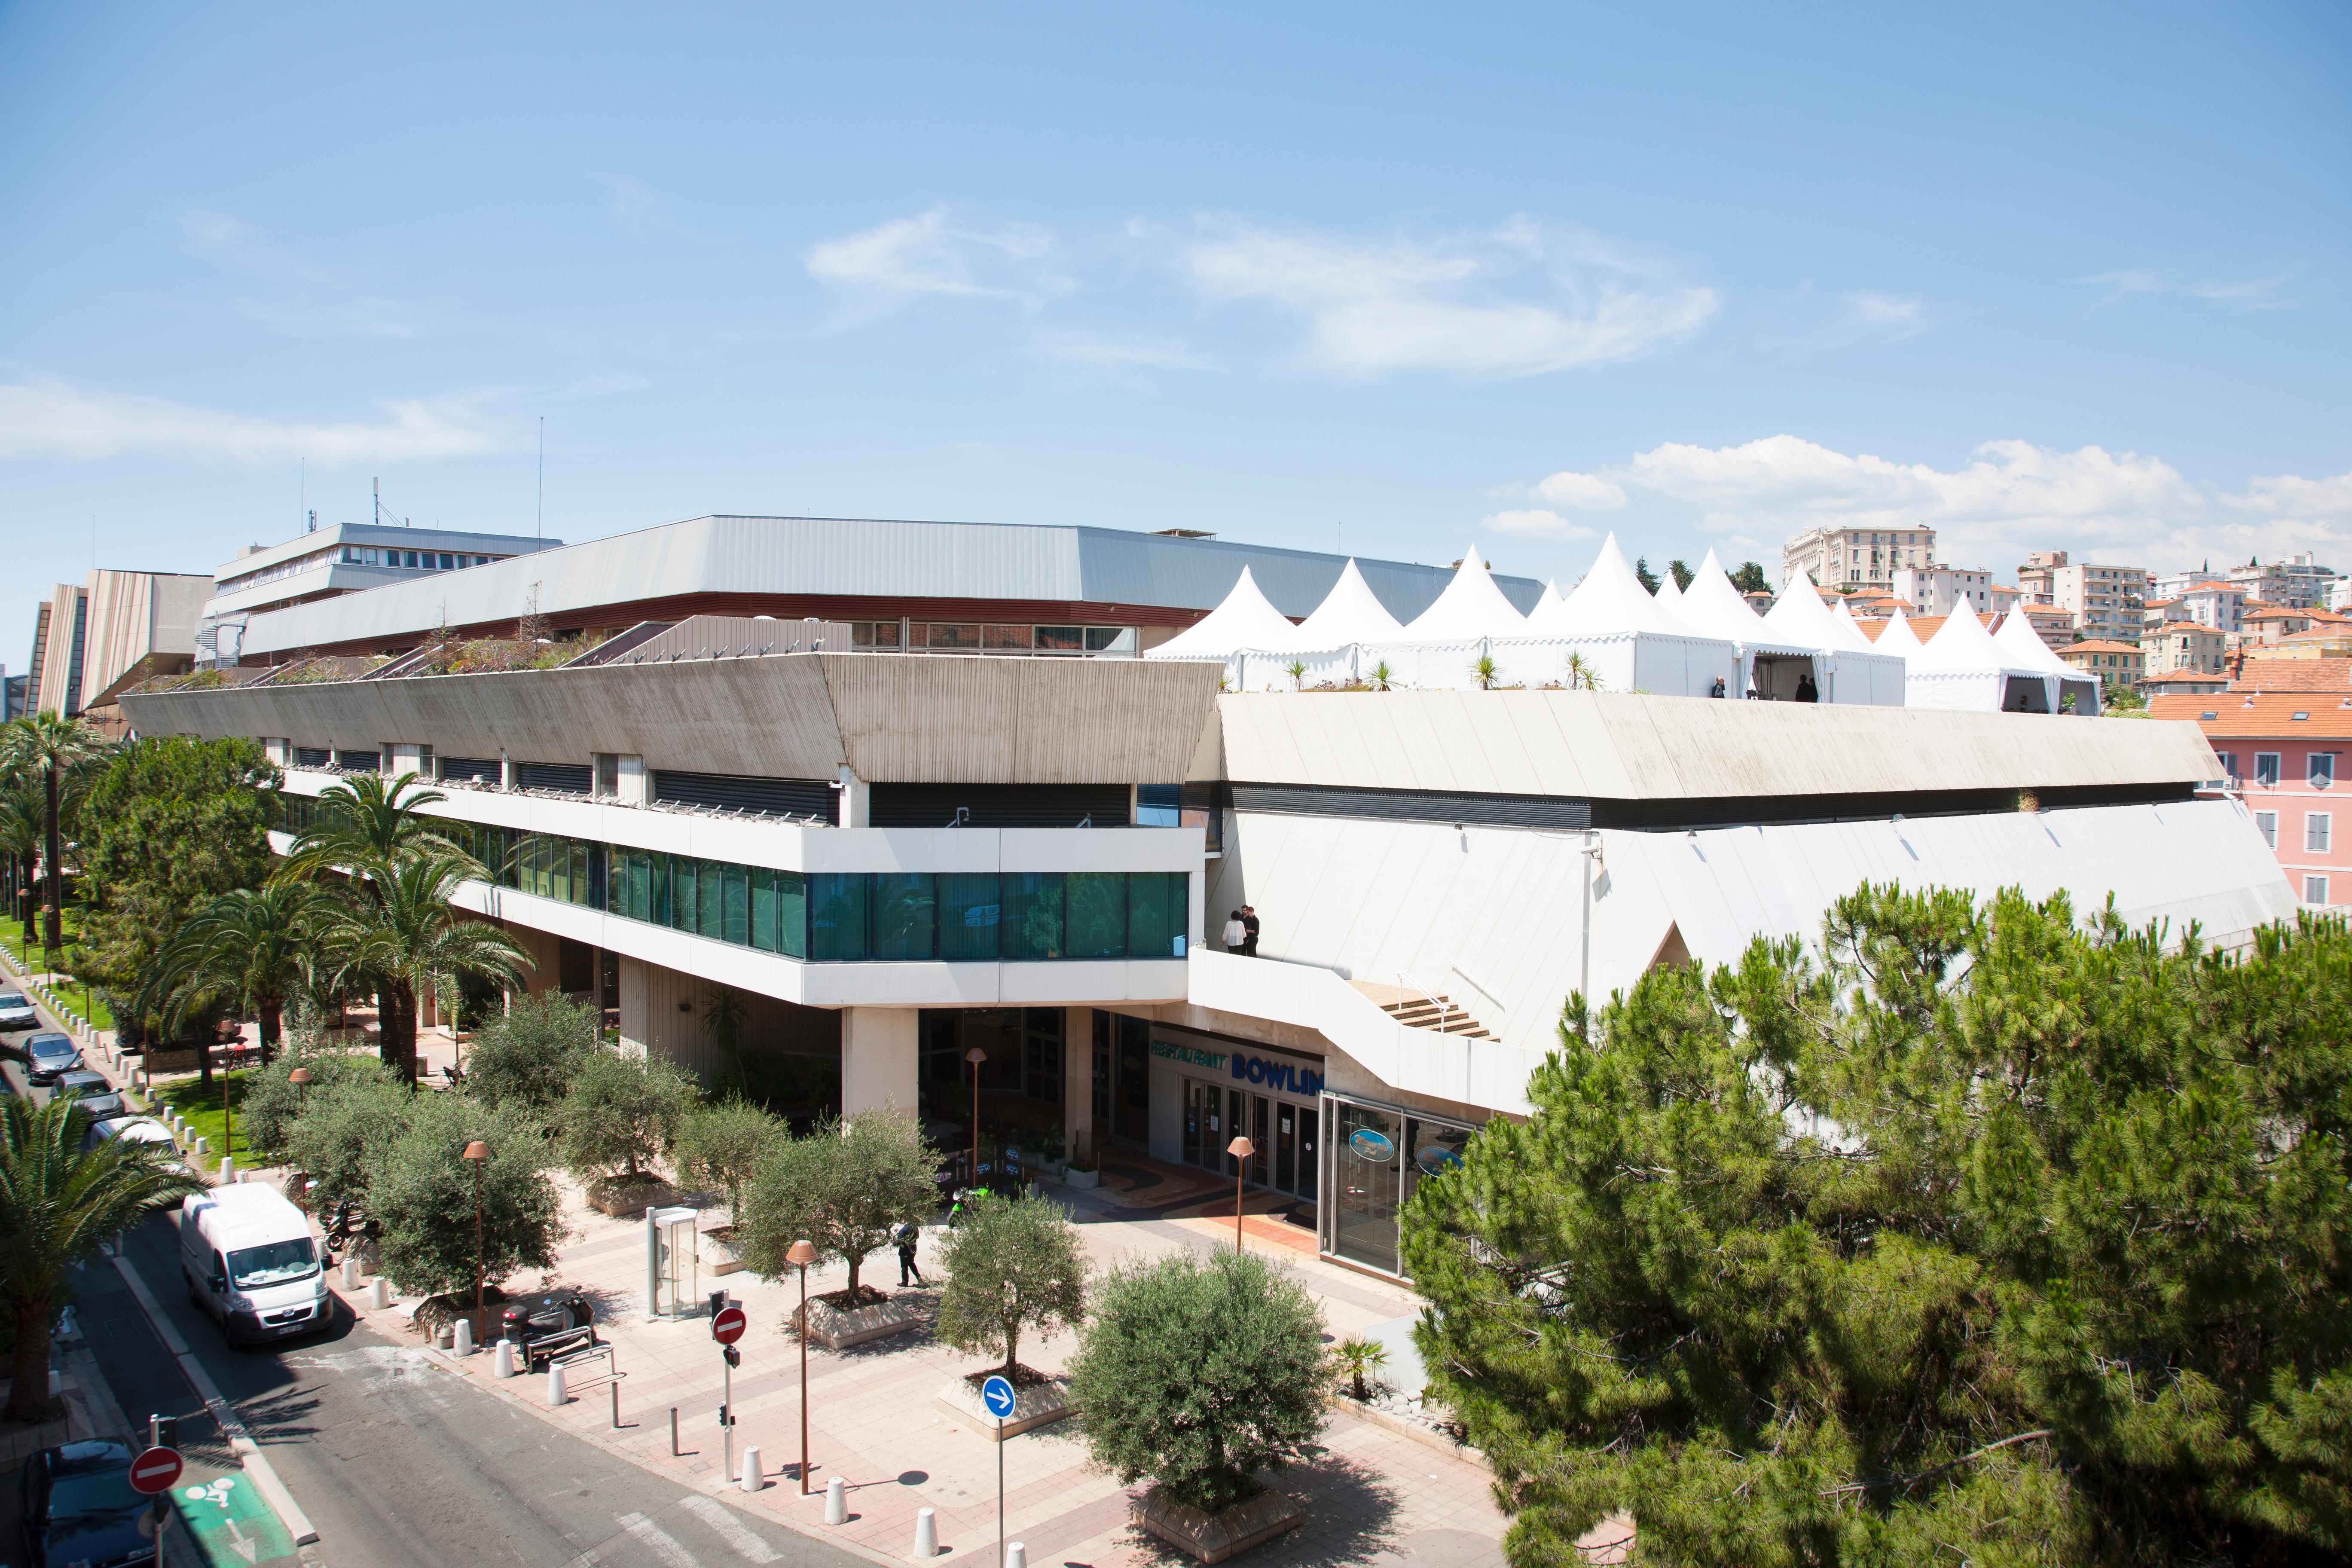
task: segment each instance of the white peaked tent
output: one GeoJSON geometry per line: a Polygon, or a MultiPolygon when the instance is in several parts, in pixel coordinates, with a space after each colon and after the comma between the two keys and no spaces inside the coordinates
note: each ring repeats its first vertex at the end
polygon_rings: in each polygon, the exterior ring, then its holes
{"type": "Polygon", "coordinates": [[[2059,695],[2055,679],[2039,669],[2027,668],[2022,660],[1995,641],[1973,611],[1962,605],[1948,616],[1935,636],[1907,658],[1906,696],[1910,707],[2052,713],[2059,695]]]}
{"type": "Polygon", "coordinates": [[[1607,689],[1700,697],[1713,695],[1719,681],[1726,694],[1736,689],[1740,658],[1729,640],[1696,630],[1670,602],[1663,604],[1645,590],[1612,534],[1605,539],[1593,564],[1570,593],[1530,619],[1527,642],[1495,655],[1511,679],[1539,685],[1569,679],[1570,655],[1607,689]]]}
{"type": "Polygon", "coordinates": [[[1782,590],[1761,622],[1769,637],[1797,646],[1818,649],[1815,665],[1826,667],[1827,679],[1820,682],[1822,700],[1845,704],[1901,706],[1906,699],[1906,663],[1899,655],[1876,650],[1851,616],[1842,599],[1835,613],[1823,604],[1810,574],[1800,572],[1782,590]]]}
{"type": "Polygon", "coordinates": [[[2073,697],[2074,713],[2092,717],[2101,710],[2099,680],[2065,664],[2048,646],[2028,618],[2013,609],[2006,614],[1992,638],[2015,664],[2056,683],[2056,689],[2051,696],[2050,711],[2065,712],[2065,699],[2073,697]]]}
{"type": "Polygon", "coordinates": [[[1738,695],[1753,695],[1770,700],[1829,700],[1833,683],[1825,648],[1817,644],[1796,640],[1766,626],[1731,584],[1711,548],[1675,607],[1696,633],[1732,641],[1738,653],[1739,674],[1731,689],[1738,695]],[[1811,697],[1802,695],[1810,682],[1811,697]]]}
{"type": "Polygon", "coordinates": [[[1234,684],[1237,689],[1251,689],[1255,664],[1265,678],[1256,684],[1288,684],[1279,668],[1297,647],[1297,627],[1266,600],[1245,566],[1232,590],[1204,618],[1174,637],[1145,652],[1145,658],[1213,660],[1234,665],[1234,684]]]}
{"type": "Polygon", "coordinates": [[[1540,617],[1544,616],[1551,607],[1559,604],[1562,598],[1555,579],[1547,581],[1545,588],[1537,604],[1528,613],[1528,617],[1531,626],[1540,617]]]}
{"type": "Polygon", "coordinates": [[[1352,558],[1349,559],[1331,590],[1313,613],[1295,629],[1298,647],[1324,649],[1342,648],[1351,644],[1393,641],[1403,633],[1403,626],[1375,595],[1352,558]]]}
{"type": "Polygon", "coordinates": [[[1474,546],[1467,547],[1453,578],[1435,601],[1410,624],[1402,628],[1398,640],[1425,644],[1445,644],[1526,635],[1528,620],[1506,597],[1493,581],[1492,572],[1474,546]]]}
{"type": "Polygon", "coordinates": [[[1904,658],[1906,664],[1924,651],[1924,646],[1912,629],[1905,614],[1898,608],[1894,613],[1874,643],[1874,651],[1904,658]]]}

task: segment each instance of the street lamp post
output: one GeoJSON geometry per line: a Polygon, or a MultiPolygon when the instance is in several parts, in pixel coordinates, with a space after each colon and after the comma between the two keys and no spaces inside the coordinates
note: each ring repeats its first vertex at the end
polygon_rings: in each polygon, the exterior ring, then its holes
{"type": "Polygon", "coordinates": [[[809,1474],[808,1409],[806,1350],[809,1330],[807,1315],[806,1269],[816,1258],[816,1250],[809,1240],[798,1239],[788,1249],[786,1260],[799,1269],[800,1297],[799,1337],[800,1344],[800,1377],[801,1456],[799,1468],[800,1488],[803,1497],[810,1495],[809,1474]]]}
{"type": "Polygon", "coordinates": [[[1256,1151],[1249,1137],[1237,1135],[1229,1143],[1227,1152],[1236,1161],[1235,1237],[1236,1255],[1240,1255],[1244,1247],[1242,1227],[1244,1177],[1247,1161],[1256,1151]]]}
{"type": "Polygon", "coordinates": [[[981,1134],[980,1113],[980,1068],[988,1059],[985,1051],[975,1045],[968,1050],[964,1058],[971,1066],[971,1161],[969,1185],[977,1189],[979,1184],[981,1134]]]}
{"type": "Polygon", "coordinates": [[[476,1205],[478,1270],[476,1326],[478,1332],[485,1303],[486,1283],[486,1253],[484,1240],[482,1186],[483,1169],[491,1153],[486,1142],[477,1140],[467,1144],[462,1157],[473,1166],[476,1205]]]}

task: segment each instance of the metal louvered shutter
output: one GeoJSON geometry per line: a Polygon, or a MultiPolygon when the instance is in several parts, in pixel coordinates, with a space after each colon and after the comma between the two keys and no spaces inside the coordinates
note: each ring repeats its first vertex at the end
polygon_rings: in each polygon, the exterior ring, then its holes
{"type": "Polygon", "coordinates": [[[1129,786],[1122,784],[875,784],[872,789],[870,820],[876,827],[940,827],[957,823],[960,809],[963,825],[982,827],[1074,827],[1084,822],[1099,828],[1129,826],[1129,786]]]}
{"type": "Polygon", "coordinates": [[[656,769],[653,773],[653,797],[657,801],[777,815],[833,818],[837,813],[837,789],[827,781],[677,772],[656,769]]]}
{"type": "Polygon", "coordinates": [[[440,760],[439,776],[444,779],[498,784],[502,778],[501,762],[498,759],[470,758],[446,756],[440,760]]]}
{"type": "Polygon", "coordinates": [[[586,795],[592,791],[593,767],[590,763],[515,763],[516,781],[520,787],[586,795]]]}

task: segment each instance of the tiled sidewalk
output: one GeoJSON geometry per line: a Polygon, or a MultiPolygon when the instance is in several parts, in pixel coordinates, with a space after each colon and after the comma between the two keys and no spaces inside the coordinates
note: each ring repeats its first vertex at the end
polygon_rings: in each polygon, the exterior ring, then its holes
{"type": "MultiPolygon", "coordinates": [[[[812,1347],[808,1358],[812,1496],[799,1496],[799,1348],[784,1329],[798,1289],[740,1272],[701,1280],[706,1290],[724,1284],[751,1317],[734,1384],[738,1455],[756,1445],[769,1482],[758,1495],[730,1498],[809,1533],[833,1535],[877,1562],[908,1562],[919,1508],[935,1509],[942,1564],[992,1568],[996,1548],[997,1447],[936,1407],[935,1394],[978,1363],[916,1331],[836,1353],[812,1347]],[[824,1483],[836,1473],[847,1480],[850,1521],[839,1528],[822,1525],[824,1483]]],[[[566,1184],[571,1241],[547,1279],[579,1288],[599,1302],[601,1329],[616,1344],[623,1429],[611,1429],[610,1384],[599,1362],[572,1369],[566,1407],[545,1409],[543,1377],[511,1379],[499,1392],[586,1436],[707,1490],[725,1486],[717,1417],[723,1366],[704,1320],[647,1320],[642,1221],[614,1221],[587,1209],[566,1184]],[[669,1408],[677,1407],[682,1458],[669,1456],[669,1408]]],[[[1335,1409],[1320,1458],[1278,1481],[1307,1507],[1305,1526],[1247,1557],[1253,1564],[1411,1563],[1413,1568],[1486,1568],[1500,1564],[1504,1520],[1492,1503],[1487,1473],[1470,1458],[1335,1409]]],[[[1010,1440],[1003,1451],[1007,1537],[1025,1542],[1031,1564],[1114,1565],[1179,1561],[1129,1525],[1128,1490],[1089,1466],[1080,1443],[1050,1426],[1010,1440]]],[[[1071,1205],[1095,1264],[1231,1243],[1231,1201],[1181,1187],[1186,1173],[1154,1166],[1163,1181],[1100,1194],[1046,1188],[1071,1205]]],[[[1413,1313],[1418,1302],[1402,1288],[1318,1262],[1287,1221],[1252,1212],[1244,1222],[1252,1246],[1280,1252],[1320,1301],[1334,1339],[1413,1313]]],[[[1059,1372],[1076,1345],[1064,1335],[1021,1347],[1024,1363],[1059,1372]]],[[[405,1305],[369,1313],[362,1290],[353,1307],[381,1329],[412,1341],[405,1305]]],[[[868,1282],[895,1285],[895,1253],[867,1259],[868,1282]]],[[[845,1285],[845,1268],[811,1271],[812,1293],[845,1285]]],[[[488,1382],[490,1355],[447,1364],[488,1382]]],[[[519,1292],[540,1283],[531,1277],[509,1282],[519,1292]]],[[[920,1289],[912,1295],[928,1309],[936,1294],[920,1289]]]]}

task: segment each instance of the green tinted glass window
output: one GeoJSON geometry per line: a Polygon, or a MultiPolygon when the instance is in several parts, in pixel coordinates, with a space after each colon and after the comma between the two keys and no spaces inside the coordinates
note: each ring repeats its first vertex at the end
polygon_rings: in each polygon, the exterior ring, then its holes
{"type": "Polygon", "coordinates": [[[804,960],[808,955],[808,926],[806,910],[806,880],[804,873],[781,870],[777,875],[777,918],[779,951],[789,957],[804,960]]]}
{"type": "Polygon", "coordinates": [[[1127,936],[1126,875],[1122,873],[1072,873],[1066,875],[1066,925],[1064,956],[1074,958],[1116,958],[1125,955],[1127,936]]]}
{"type": "Polygon", "coordinates": [[[1005,873],[999,878],[1003,890],[1003,928],[1000,938],[1002,957],[1007,961],[1055,960],[1064,956],[1064,876],[1059,873],[1005,873]]]}
{"type": "Polygon", "coordinates": [[[1130,959],[1183,957],[1182,939],[1187,930],[1187,877],[1181,873],[1135,873],[1129,877],[1128,954],[1130,959]]]}
{"type": "Polygon", "coordinates": [[[697,930],[701,936],[716,939],[723,938],[724,923],[722,869],[720,863],[710,860],[701,860],[697,863],[697,930]]]}
{"type": "Polygon", "coordinates": [[[763,868],[752,868],[750,872],[750,944],[760,951],[778,952],[776,871],[763,868]]]}
{"type": "Polygon", "coordinates": [[[927,873],[881,873],[872,877],[873,958],[887,961],[929,960],[934,956],[936,913],[933,875],[927,873]]]}
{"type": "Polygon", "coordinates": [[[750,881],[748,869],[742,866],[730,864],[723,867],[723,940],[738,945],[747,945],[750,942],[750,881]]]}
{"type": "Polygon", "coordinates": [[[810,959],[821,962],[851,962],[866,960],[868,954],[867,897],[869,878],[864,874],[819,873],[812,877],[809,900],[810,959]]]}
{"type": "Polygon", "coordinates": [[[936,876],[938,906],[938,952],[940,959],[954,962],[987,962],[998,959],[1003,914],[998,876],[993,873],[942,873],[936,876]]]}
{"type": "Polygon", "coordinates": [[[670,882],[670,919],[668,922],[672,929],[691,933],[697,930],[697,910],[698,892],[697,862],[691,858],[672,855],[669,858],[670,882]]]}

